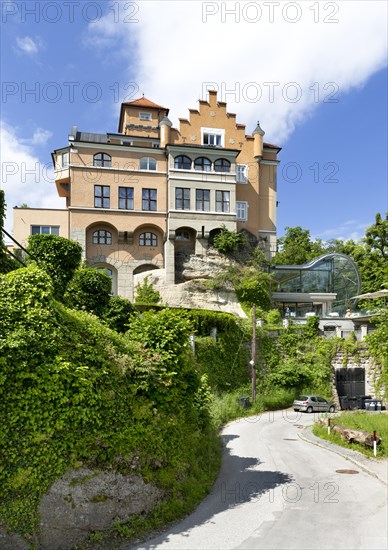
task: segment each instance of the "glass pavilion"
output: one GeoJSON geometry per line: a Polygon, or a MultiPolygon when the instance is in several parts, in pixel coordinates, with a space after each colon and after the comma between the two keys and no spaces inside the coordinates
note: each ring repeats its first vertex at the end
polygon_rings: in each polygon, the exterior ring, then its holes
{"type": "Polygon", "coordinates": [[[344,317],[347,309],[353,309],[355,305],[353,297],[359,294],[361,286],[360,276],[355,263],[350,257],[335,252],[318,257],[304,265],[280,265],[274,266],[270,269],[274,275],[276,286],[273,293],[273,299],[282,312],[284,316],[299,317],[304,317],[315,314],[321,317],[332,316],[344,317]]]}

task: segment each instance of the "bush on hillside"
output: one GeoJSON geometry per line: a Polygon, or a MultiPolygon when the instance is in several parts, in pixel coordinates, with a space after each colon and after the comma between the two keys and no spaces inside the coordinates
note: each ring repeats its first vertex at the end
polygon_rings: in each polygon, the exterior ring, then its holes
{"type": "Polygon", "coordinates": [[[153,346],[147,345],[136,337],[131,339],[109,329],[95,317],[85,312],[67,309],[53,298],[53,285],[47,273],[37,267],[31,266],[0,276],[0,451],[0,519],[11,528],[25,534],[30,534],[38,527],[39,519],[37,513],[40,496],[70,467],[84,465],[92,467],[116,469],[122,473],[137,473],[163,487],[177,499],[184,499],[184,487],[188,480],[203,479],[203,472],[214,453],[214,437],[210,435],[206,387],[191,362],[186,348],[187,320],[176,314],[168,322],[168,313],[159,321],[142,319],[144,334],[151,338],[156,327],[158,335],[153,346]],[[168,326],[163,330],[165,320],[168,326]]]}

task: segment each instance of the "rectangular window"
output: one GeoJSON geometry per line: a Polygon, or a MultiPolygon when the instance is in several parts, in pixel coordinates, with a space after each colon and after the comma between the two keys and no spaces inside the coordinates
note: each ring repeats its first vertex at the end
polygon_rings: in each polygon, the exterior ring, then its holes
{"type": "Polygon", "coordinates": [[[247,215],[248,203],[246,202],[236,202],[236,209],[237,219],[240,221],[246,221],[247,219],[247,215]]]}
{"type": "Polygon", "coordinates": [[[94,188],[94,207],[99,208],[110,208],[110,186],[105,186],[95,185],[94,188]]]}
{"type": "Polygon", "coordinates": [[[175,208],[181,210],[190,210],[190,189],[184,188],[176,188],[175,199],[175,208]]]}
{"type": "Polygon", "coordinates": [[[142,209],[145,210],[152,211],[156,211],[157,209],[157,190],[155,189],[143,189],[142,192],[142,209]]]}
{"type": "Polygon", "coordinates": [[[59,226],[46,226],[32,225],[31,228],[31,235],[42,234],[46,235],[50,234],[59,236],[59,232],[60,228],[59,226]]]}
{"type": "Polygon", "coordinates": [[[119,209],[123,209],[132,210],[134,209],[134,188],[130,187],[119,187],[119,209]]]}
{"type": "Polygon", "coordinates": [[[248,169],[247,165],[241,164],[237,164],[236,167],[236,182],[238,183],[242,183],[246,184],[248,182],[247,175],[247,169],[248,169]]]}
{"type": "Polygon", "coordinates": [[[150,121],[152,120],[152,116],[151,113],[147,112],[140,112],[139,115],[139,119],[145,121],[150,121]]]}
{"type": "Polygon", "coordinates": [[[69,163],[69,152],[64,152],[66,153],[62,153],[61,158],[61,164],[62,168],[64,168],[68,167],[69,163]]]}
{"type": "Polygon", "coordinates": [[[228,191],[216,191],[216,212],[223,212],[227,213],[230,212],[230,192],[228,191]]]}
{"type": "Polygon", "coordinates": [[[197,188],[196,193],[196,210],[201,211],[210,211],[210,191],[208,190],[198,190],[197,188]]]}
{"type": "Polygon", "coordinates": [[[202,145],[217,147],[224,147],[225,129],[207,128],[201,128],[202,141],[202,145]]]}

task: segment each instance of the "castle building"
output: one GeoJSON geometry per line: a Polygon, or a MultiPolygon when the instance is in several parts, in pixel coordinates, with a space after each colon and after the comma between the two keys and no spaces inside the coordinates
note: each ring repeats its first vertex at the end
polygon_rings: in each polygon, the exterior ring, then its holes
{"type": "Polygon", "coordinates": [[[89,265],[104,269],[111,275],[113,293],[133,299],[133,275],[151,269],[164,268],[166,283],[175,283],[175,258],[180,251],[198,255],[204,254],[222,225],[230,230],[243,231],[251,241],[261,246],[270,257],[276,248],[276,173],[280,148],[263,141],[264,132],[258,124],[250,136],[246,134],[245,125],[236,122],[236,115],[227,111],[226,103],[217,101],[217,91],[208,91],[208,100],[200,100],[197,109],[189,109],[189,118],[179,118],[179,129],[173,128],[168,116],[170,110],[143,97],[121,105],[118,133],[101,134],[83,132],[73,125],[67,144],[52,153],[55,182],[59,196],[66,199],[65,209],[14,208],[14,238],[24,246],[30,234],[43,233],[60,235],[78,241],[81,245],[89,265]]]}

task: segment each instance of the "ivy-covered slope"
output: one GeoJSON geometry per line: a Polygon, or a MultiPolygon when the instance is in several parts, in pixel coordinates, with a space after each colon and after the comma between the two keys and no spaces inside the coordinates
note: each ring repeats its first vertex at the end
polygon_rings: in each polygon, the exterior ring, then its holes
{"type": "Polygon", "coordinates": [[[194,481],[199,488],[197,498],[203,497],[215,474],[210,465],[217,463],[216,439],[210,428],[207,390],[193,365],[187,346],[191,323],[183,313],[165,311],[158,321],[146,315],[133,320],[133,331],[123,336],[107,328],[95,316],[67,309],[54,299],[51,278],[37,267],[28,267],[0,276],[0,518],[12,529],[24,534],[32,534],[38,525],[37,508],[41,496],[53,482],[70,467],[86,466],[141,474],[145,480],[152,481],[163,488],[168,497],[183,501],[188,483],[194,481]],[[150,337],[148,343],[144,336],[147,330],[150,337]],[[151,341],[151,336],[158,334],[158,338],[151,341]]]}

